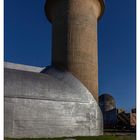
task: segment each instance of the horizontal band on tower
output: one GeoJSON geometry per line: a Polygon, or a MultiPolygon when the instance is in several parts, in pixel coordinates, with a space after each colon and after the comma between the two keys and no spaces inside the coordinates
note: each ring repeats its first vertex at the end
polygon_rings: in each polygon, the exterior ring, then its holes
{"type": "MultiPolygon", "coordinates": [[[[58,0],[47,0],[44,8],[45,9],[45,13],[49,21],[52,22],[51,18],[50,17],[50,12],[49,11],[51,10],[52,6],[55,2],[58,2],[58,0]]],[[[99,0],[101,7],[101,11],[99,16],[98,19],[99,20],[102,16],[104,12],[105,8],[105,1],[103,0],[99,0]]]]}

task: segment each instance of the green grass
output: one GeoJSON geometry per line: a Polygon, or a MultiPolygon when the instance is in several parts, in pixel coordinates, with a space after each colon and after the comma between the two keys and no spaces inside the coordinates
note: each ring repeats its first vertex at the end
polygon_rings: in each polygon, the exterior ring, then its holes
{"type": "MultiPolygon", "coordinates": [[[[100,136],[96,137],[76,137],[73,139],[80,140],[136,140],[135,136],[100,136]]],[[[5,138],[5,140],[59,140],[63,140],[67,138],[37,138],[31,139],[33,138],[28,139],[30,138],[19,139],[9,138],[5,138]]]]}

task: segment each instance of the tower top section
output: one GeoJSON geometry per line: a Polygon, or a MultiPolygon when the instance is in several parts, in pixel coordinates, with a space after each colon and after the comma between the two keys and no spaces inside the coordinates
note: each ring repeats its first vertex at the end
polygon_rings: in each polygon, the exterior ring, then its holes
{"type": "MultiPolygon", "coordinates": [[[[98,21],[100,19],[103,14],[105,9],[105,5],[104,0],[87,0],[89,1],[93,1],[93,5],[90,6],[93,7],[94,7],[95,13],[96,14],[98,21]]],[[[55,7],[57,6],[55,5],[59,6],[56,4],[62,0],[46,0],[45,8],[45,12],[47,17],[50,22],[52,22],[53,18],[53,14],[52,9],[55,7]]],[[[66,3],[69,4],[69,1],[72,1],[70,0],[65,0],[66,3]]],[[[86,1],[82,0],[80,1],[84,3],[86,1]]],[[[67,6],[66,9],[67,11],[65,12],[68,12],[67,6]]]]}

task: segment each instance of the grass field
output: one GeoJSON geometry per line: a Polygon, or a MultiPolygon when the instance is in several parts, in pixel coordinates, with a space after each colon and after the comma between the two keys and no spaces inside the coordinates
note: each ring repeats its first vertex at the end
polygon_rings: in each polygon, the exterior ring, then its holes
{"type": "MultiPolygon", "coordinates": [[[[135,136],[99,136],[97,137],[76,137],[72,139],[79,140],[136,140],[135,136]]],[[[45,138],[41,138],[31,139],[27,138],[21,139],[17,139],[5,138],[5,140],[64,140],[68,138],[47,138],[49,139],[45,138]]]]}

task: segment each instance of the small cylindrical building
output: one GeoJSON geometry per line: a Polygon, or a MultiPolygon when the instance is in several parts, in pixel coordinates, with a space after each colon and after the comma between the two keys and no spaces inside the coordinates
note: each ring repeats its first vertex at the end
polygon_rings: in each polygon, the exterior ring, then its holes
{"type": "Polygon", "coordinates": [[[104,124],[104,128],[115,128],[117,121],[117,112],[115,100],[111,95],[104,93],[106,94],[101,94],[103,95],[99,96],[99,105],[101,109],[103,116],[104,124]]]}

